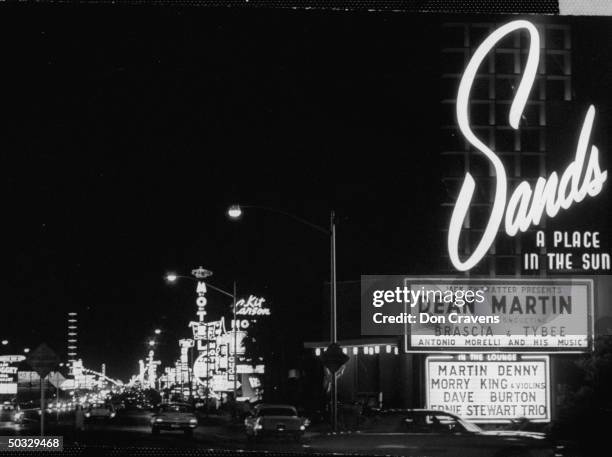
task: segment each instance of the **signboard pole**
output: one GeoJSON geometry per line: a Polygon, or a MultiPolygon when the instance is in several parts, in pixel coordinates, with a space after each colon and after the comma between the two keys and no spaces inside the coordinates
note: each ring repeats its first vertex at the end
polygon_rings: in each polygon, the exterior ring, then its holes
{"type": "Polygon", "coordinates": [[[42,437],[44,436],[44,432],[45,410],[45,400],[44,385],[43,378],[41,375],[40,380],[40,396],[41,394],[40,401],[41,418],[40,423],[40,436],[42,437]]]}
{"type": "Polygon", "coordinates": [[[209,344],[208,327],[206,327],[207,338],[206,349],[206,381],[205,404],[205,417],[208,418],[209,414],[209,377],[210,373],[209,368],[209,344]]]}
{"type": "MultiPolygon", "coordinates": [[[[331,273],[331,282],[330,286],[331,294],[330,306],[331,305],[330,319],[331,329],[330,327],[331,344],[337,344],[336,301],[337,297],[336,284],[336,241],[335,218],[335,212],[331,210],[330,219],[330,223],[331,263],[330,267],[331,273]]],[[[338,432],[337,391],[337,379],[335,371],[332,375],[330,396],[331,404],[331,418],[333,432],[338,432]]]]}
{"type": "Polygon", "coordinates": [[[189,392],[189,398],[190,402],[193,402],[193,389],[192,368],[194,360],[193,353],[193,346],[189,348],[189,360],[187,368],[187,373],[189,392]]]}
{"type": "Polygon", "coordinates": [[[233,357],[234,361],[234,381],[233,385],[234,397],[234,410],[237,406],[237,367],[238,363],[237,356],[237,330],[236,307],[236,280],[233,283],[233,313],[234,349],[233,357]]]}
{"type": "MultiPolygon", "coordinates": [[[[40,430],[41,436],[44,436],[45,401],[44,382],[43,383],[44,378],[48,376],[51,371],[59,362],[59,358],[55,352],[48,346],[44,343],[42,343],[33,351],[29,355],[26,362],[37,372],[40,378],[40,389],[41,393],[40,408],[41,417],[40,422],[40,430]]],[[[51,381],[49,378],[49,384],[51,381]]]]}

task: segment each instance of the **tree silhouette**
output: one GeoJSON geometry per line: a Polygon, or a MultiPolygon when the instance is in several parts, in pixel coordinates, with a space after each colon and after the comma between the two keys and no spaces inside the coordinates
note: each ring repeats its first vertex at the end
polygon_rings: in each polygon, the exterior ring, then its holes
{"type": "Polygon", "coordinates": [[[564,405],[560,408],[558,420],[552,426],[553,437],[577,440],[587,455],[598,455],[597,450],[607,443],[609,432],[609,425],[612,421],[612,336],[603,336],[596,339],[594,352],[580,359],[576,364],[580,374],[580,386],[575,392],[568,394],[564,405]]]}

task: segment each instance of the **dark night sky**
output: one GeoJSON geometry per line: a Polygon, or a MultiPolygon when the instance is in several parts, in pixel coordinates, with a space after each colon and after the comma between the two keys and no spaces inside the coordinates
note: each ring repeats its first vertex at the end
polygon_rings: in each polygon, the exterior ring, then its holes
{"type": "MultiPolygon", "coordinates": [[[[3,7],[0,17],[3,131],[0,141],[0,179],[2,218],[0,299],[5,313],[0,336],[8,338],[17,350],[44,340],[64,351],[65,312],[76,309],[81,315],[80,352],[91,369],[106,361],[110,374],[127,378],[144,354],[146,338],[157,325],[166,330],[165,362],[178,354],[174,336],[188,336],[187,322],[195,315],[193,284],[165,285],[162,275],[169,270],[186,273],[199,264],[214,271],[213,283],[226,289],[237,279],[239,292],[266,296],[283,326],[276,331],[294,349],[305,339],[321,338],[328,326],[320,320],[328,272],[327,238],[290,220],[264,213],[246,213],[241,223],[229,222],[223,211],[233,202],[278,207],[325,226],[331,208],[338,210],[338,278],[358,280],[360,274],[432,272],[445,243],[438,229],[448,216],[439,212],[442,188],[437,164],[439,44],[432,32],[440,21],[440,16],[267,10],[80,7],[3,7]]],[[[220,313],[227,301],[210,293],[210,308],[220,313]]]]}

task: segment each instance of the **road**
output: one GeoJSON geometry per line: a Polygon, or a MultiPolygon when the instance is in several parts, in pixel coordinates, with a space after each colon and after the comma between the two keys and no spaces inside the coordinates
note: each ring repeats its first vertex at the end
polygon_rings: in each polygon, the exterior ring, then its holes
{"type": "MultiPolygon", "coordinates": [[[[241,425],[232,425],[227,420],[212,417],[207,420],[203,418],[191,437],[185,436],[183,432],[163,431],[158,435],[152,435],[149,423],[149,413],[121,414],[111,421],[87,422],[84,431],[76,433],[73,426],[74,422],[71,415],[61,416],[59,422],[55,416],[46,418],[45,435],[63,436],[65,446],[75,445],[87,447],[130,447],[180,449],[203,449],[253,451],[263,451],[299,453],[308,453],[308,433],[303,442],[298,443],[290,439],[283,440],[273,439],[254,443],[247,440],[241,425]]],[[[40,432],[38,420],[29,420],[20,425],[5,422],[0,424],[0,435],[38,436],[40,432]]]]}
{"type": "MultiPolygon", "coordinates": [[[[90,450],[95,450],[94,455],[116,455],[116,451],[125,451],[132,454],[136,447],[148,455],[160,455],[177,456],[205,454],[221,455],[234,452],[275,455],[285,454],[300,455],[349,455],[359,453],[359,449],[367,448],[366,455],[409,455],[419,457],[423,456],[422,444],[411,440],[399,443],[393,432],[383,440],[372,441],[372,435],[366,436],[370,441],[364,442],[362,435],[353,437],[363,439],[355,441],[341,434],[333,438],[333,444],[326,453],[322,448],[313,449],[321,444],[321,439],[316,437],[316,430],[307,432],[302,442],[296,442],[291,439],[284,440],[272,439],[260,442],[247,441],[243,428],[240,424],[233,424],[226,418],[213,416],[208,418],[200,417],[200,421],[192,436],[186,436],[183,432],[163,431],[158,435],[152,435],[149,423],[150,413],[144,412],[122,413],[112,420],[99,422],[87,422],[84,431],[76,433],[74,429],[74,419],[70,414],[59,418],[49,417],[45,435],[64,436],[65,448],[71,447],[84,452],[72,452],[73,455],[88,455],[90,450]],[[355,446],[360,441],[361,445],[355,446]]],[[[31,420],[19,426],[7,423],[0,423],[0,435],[39,435],[39,422],[31,420]]],[[[470,448],[471,452],[461,455],[482,455],[481,451],[488,453],[491,449],[477,445],[470,448]]],[[[428,455],[446,455],[451,447],[443,447],[428,455]]],[[[562,454],[566,456],[575,455],[575,450],[568,449],[562,454]]],[[[475,439],[467,436],[463,439],[475,439]]]]}

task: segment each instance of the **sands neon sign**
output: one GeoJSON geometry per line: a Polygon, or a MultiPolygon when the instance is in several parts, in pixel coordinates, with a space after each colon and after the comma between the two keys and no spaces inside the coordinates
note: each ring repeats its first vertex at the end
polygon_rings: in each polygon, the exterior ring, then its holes
{"type": "Polygon", "coordinates": [[[466,174],[450,220],[448,239],[448,250],[451,262],[458,271],[467,271],[474,267],[486,254],[493,243],[503,219],[506,234],[513,237],[519,232],[525,232],[530,226],[539,224],[545,212],[548,217],[555,217],[561,209],[569,209],[574,202],[581,202],[587,195],[593,197],[599,194],[607,177],[607,171],[599,169],[598,148],[594,145],[589,146],[595,111],[592,105],[588,108],[576,148],[575,157],[560,177],[555,171],[547,178],[539,177],[533,188],[527,181],[522,181],[507,200],[507,175],[502,162],[496,154],[475,135],[470,126],[469,111],[470,92],[480,65],[498,42],[510,33],[523,29],[528,32],[530,40],[529,49],[524,71],[510,108],[509,123],[513,129],[517,129],[535,79],[540,57],[540,39],[536,27],[528,21],[517,20],[498,28],[478,47],[466,68],[460,83],[457,99],[456,110],[459,129],[467,141],[488,159],[493,169],[496,182],[495,198],[485,230],[477,246],[467,259],[461,260],[459,256],[459,241],[461,230],[473,197],[475,182],[470,173],[466,174]]]}

